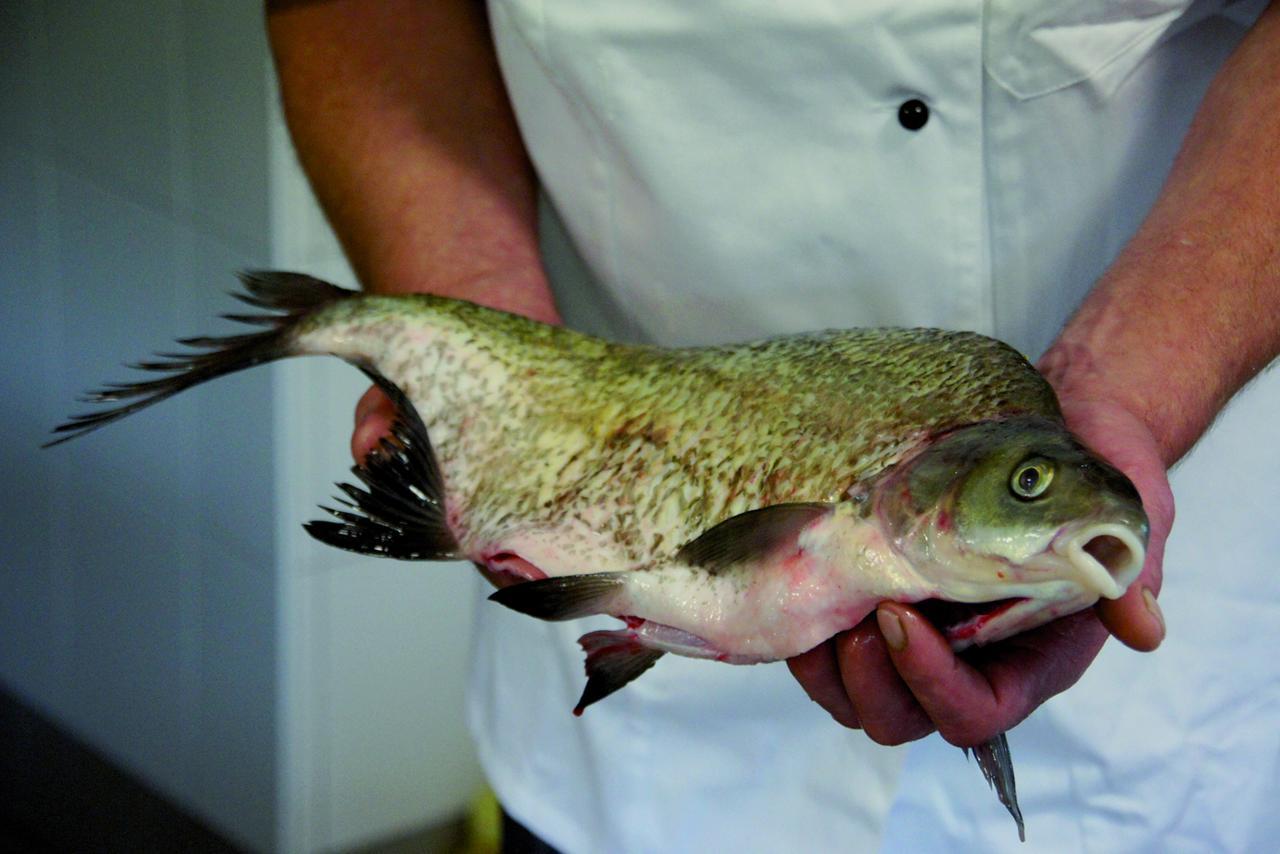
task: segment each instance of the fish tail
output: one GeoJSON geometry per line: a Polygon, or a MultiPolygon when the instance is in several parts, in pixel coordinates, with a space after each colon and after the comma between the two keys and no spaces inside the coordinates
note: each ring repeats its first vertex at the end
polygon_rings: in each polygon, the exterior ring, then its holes
{"type": "Polygon", "coordinates": [[[443,480],[425,426],[415,408],[399,388],[370,368],[364,366],[365,373],[390,397],[397,413],[389,435],[351,471],[365,487],[337,484],[346,497],[334,499],[348,510],[321,507],[339,521],[313,521],[303,526],[314,538],[326,544],[357,553],[407,560],[443,560],[463,557],[461,549],[446,522],[443,480]]]}
{"type": "Polygon", "coordinates": [[[130,367],[164,375],[153,379],[108,384],[84,397],[85,402],[116,404],[105,409],[73,416],[66,422],[54,428],[54,434],[64,434],[43,445],[49,447],[79,437],[198,384],[257,365],[305,352],[296,342],[298,325],[327,306],[356,297],[360,294],[302,274],[259,271],[239,274],[246,292],[232,294],[239,300],[266,312],[250,314],[226,314],[225,318],[252,326],[266,327],[263,331],[224,336],[178,339],[177,344],[190,348],[189,352],[156,354],[160,360],[139,362],[130,367]]]}
{"type": "Polygon", "coordinates": [[[663,655],[665,651],[647,646],[629,629],[616,630],[602,630],[590,632],[578,639],[586,655],[585,667],[588,681],[573,712],[580,717],[586,707],[615,692],[645,672],[663,655]]]}
{"type": "Polygon", "coordinates": [[[604,613],[612,613],[617,610],[625,590],[624,573],[620,572],[600,573],[553,577],[523,582],[497,590],[488,598],[512,609],[541,619],[557,621],[604,613]]]}

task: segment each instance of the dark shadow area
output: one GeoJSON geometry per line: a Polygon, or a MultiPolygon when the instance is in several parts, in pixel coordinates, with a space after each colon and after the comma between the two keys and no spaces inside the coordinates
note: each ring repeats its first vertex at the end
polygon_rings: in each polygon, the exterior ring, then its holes
{"type": "Polygon", "coordinates": [[[0,787],[6,794],[0,801],[0,850],[28,852],[192,852],[196,854],[232,854],[241,850],[113,764],[29,707],[0,685],[0,787]]]}

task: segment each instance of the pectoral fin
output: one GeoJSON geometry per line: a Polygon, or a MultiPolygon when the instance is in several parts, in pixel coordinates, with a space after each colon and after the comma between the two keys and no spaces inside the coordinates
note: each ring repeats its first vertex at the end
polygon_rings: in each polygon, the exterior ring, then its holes
{"type": "MultiPolygon", "coordinates": [[[[624,593],[624,573],[597,573],[585,575],[552,577],[515,584],[495,591],[489,598],[520,612],[547,620],[564,620],[609,612],[618,617],[624,593]]],[[[586,707],[618,690],[650,668],[665,652],[649,644],[632,629],[591,631],[578,639],[586,654],[585,667],[588,681],[573,712],[580,716],[586,707]]]]}
{"type": "MultiPolygon", "coordinates": [[[[1017,825],[1020,841],[1025,842],[1025,830],[1023,818],[1018,803],[1012,762],[1006,735],[1002,733],[977,747],[973,748],[973,754],[987,782],[995,791],[1000,801],[1009,811],[1017,825]]],[[[965,748],[966,755],[970,752],[965,748]]]]}
{"type": "Polygon", "coordinates": [[[814,520],[830,511],[834,505],[825,503],[790,503],[770,506],[746,512],[722,521],[682,547],[676,555],[677,560],[689,565],[698,566],[715,575],[741,563],[760,560],[763,556],[781,550],[794,548],[801,531],[814,520]]]}

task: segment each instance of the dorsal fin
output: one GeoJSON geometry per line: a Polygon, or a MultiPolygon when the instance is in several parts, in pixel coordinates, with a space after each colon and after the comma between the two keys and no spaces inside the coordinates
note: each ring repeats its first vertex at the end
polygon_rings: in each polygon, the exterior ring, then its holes
{"type": "Polygon", "coordinates": [[[835,505],[826,503],[788,503],[768,506],[730,517],[709,529],[682,547],[675,556],[678,561],[703,568],[714,575],[733,566],[757,560],[780,549],[792,546],[802,529],[815,519],[831,510],[835,505]]]}

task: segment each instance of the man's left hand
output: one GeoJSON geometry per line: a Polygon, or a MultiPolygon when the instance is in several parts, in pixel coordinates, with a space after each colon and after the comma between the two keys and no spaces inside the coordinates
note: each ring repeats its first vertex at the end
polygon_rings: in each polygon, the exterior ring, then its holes
{"type": "Polygon", "coordinates": [[[1013,727],[1047,699],[1073,685],[1096,656],[1110,633],[1135,650],[1152,651],[1164,637],[1163,617],[1154,599],[1161,585],[1164,546],[1173,520],[1173,501],[1163,461],[1152,433],[1137,416],[1106,400],[1061,395],[1061,403],[1068,427],[1079,439],[1127,475],[1139,491],[1151,527],[1143,572],[1122,597],[981,649],[955,654],[941,634],[911,606],[885,602],[858,626],[787,662],[808,695],[845,726],[863,729],[876,742],[899,745],[937,731],[948,741],[959,746],[975,746],[1013,727]]]}

